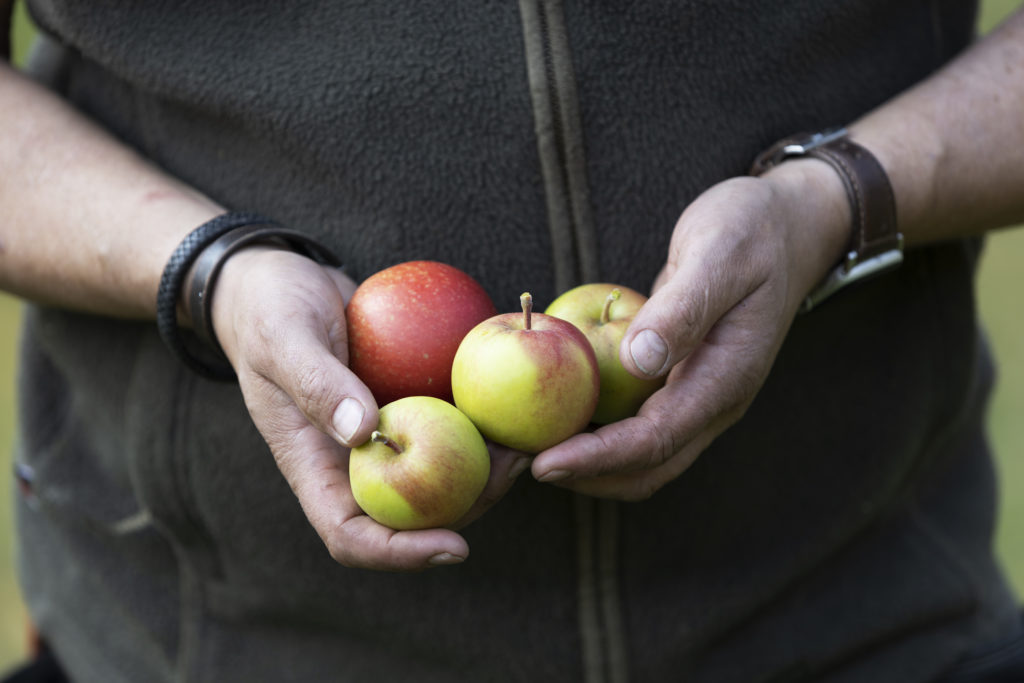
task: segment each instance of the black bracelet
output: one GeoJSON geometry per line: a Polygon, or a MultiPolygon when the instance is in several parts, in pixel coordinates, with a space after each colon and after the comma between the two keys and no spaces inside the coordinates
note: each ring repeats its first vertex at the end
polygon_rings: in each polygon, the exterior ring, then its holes
{"type": "Polygon", "coordinates": [[[188,310],[192,318],[193,327],[198,336],[223,357],[223,351],[217,339],[212,320],[212,293],[223,264],[233,253],[246,246],[257,243],[277,244],[312,259],[321,264],[340,267],[340,262],[328,249],[303,233],[271,224],[260,224],[239,227],[219,237],[201,252],[196,260],[188,286],[184,288],[188,297],[188,310]]]}
{"type": "Polygon", "coordinates": [[[257,214],[245,213],[228,213],[217,217],[193,230],[182,242],[171,256],[161,278],[157,302],[157,325],[161,338],[176,357],[190,369],[207,378],[225,381],[234,379],[235,374],[216,340],[210,313],[213,286],[225,260],[243,246],[257,242],[276,243],[313,259],[322,264],[340,267],[340,263],[332,252],[303,233],[283,228],[278,224],[257,214]],[[209,344],[209,349],[194,350],[187,347],[178,324],[177,310],[180,296],[184,291],[188,292],[192,322],[198,336],[209,344]],[[184,286],[191,268],[191,282],[184,286]]]}

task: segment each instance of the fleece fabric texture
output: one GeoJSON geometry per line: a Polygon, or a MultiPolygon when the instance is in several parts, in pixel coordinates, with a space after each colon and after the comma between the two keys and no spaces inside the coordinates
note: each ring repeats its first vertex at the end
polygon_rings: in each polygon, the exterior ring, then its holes
{"type": "MultiPolygon", "coordinates": [[[[150,325],[35,308],[28,314],[23,355],[20,461],[33,484],[19,508],[22,577],[31,613],[76,681],[482,681],[679,680],[721,683],[801,681],[912,683],[930,680],[968,651],[1015,628],[1014,602],[991,555],[995,480],[981,428],[992,371],[975,322],[972,283],[977,244],[954,242],[909,253],[903,268],[842,295],[795,323],[766,385],[742,421],[719,439],[688,472],[643,504],[609,505],[588,517],[585,502],[524,477],[499,505],[465,530],[473,555],[461,566],[409,576],[350,570],[334,564],[313,532],[247,415],[236,386],[203,381],[175,363],[150,325]],[[587,647],[596,630],[623,659],[594,666],[587,647]],[[600,586],[603,623],[585,623],[585,586],[600,586]]],[[[54,87],[126,143],[229,207],[260,212],[321,239],[339,253],[357,279],[405,259],[437,259],[476,276],[502,310],[514,310],[524,289],[543,307],[557,295],[554,272],[573,272],[575,253],[554,250],[548,207],[551,189],[541,172],[520,2],[292,2],[32,0],[31,13],[68,50],[54,87]]],[[[741,0],[610,3],[589,0],[539,4],[563,12],[577,98],[599,278],[647,291],[662,264],[675,220],[695,195],[722,179],[744,173],[757,152],[785,134],[848,122],[932,72],[970,41],[973,2],[849,0],[766,3],[741,0]]]]}

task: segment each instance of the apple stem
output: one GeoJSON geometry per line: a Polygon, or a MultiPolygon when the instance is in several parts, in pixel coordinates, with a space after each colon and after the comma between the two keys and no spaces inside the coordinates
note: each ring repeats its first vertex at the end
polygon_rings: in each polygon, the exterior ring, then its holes
{"type": "Polygon", "coordinates": [[[621,292],[617,287],[608,294],[603,307],[600,319],[600,324],[605,324],[609,322],[610,318],[610,309],[612,304],[620,298],[621,292]]]}
{"type": "Polygon", "coordinates": [[[404,451],[397,443],[385,435],[378,431],[374,431],[371,435],[371,441],[375,443],[381,443],[392,449],[396,454],[400,454],[404,451]]]}
{"type": "Polygon", "coordinates": [[[524,315],[524,330],[531,330],[531,317],[533,304],[532,295],[528,292],[521,294],[520,299],[524,315]]]}

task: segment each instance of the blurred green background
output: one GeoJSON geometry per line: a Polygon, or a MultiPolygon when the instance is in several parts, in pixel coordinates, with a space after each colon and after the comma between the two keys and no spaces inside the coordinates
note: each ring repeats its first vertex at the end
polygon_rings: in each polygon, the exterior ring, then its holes
{"type": "MultiPolygon", "coordinates": [[[[1019,594],[1024,595],[1024,433],[1024,276],[1024,230],[1010,230],[991,236],[983,261],[979,284],[981,313],[1001,372],[989,416],[993,446],[997,454],[1002,484],[998,548],[1019,594]]],[[[26,644],[25,612],[18,596],[15,573],[13,544],[11,540],[10,479],[8,475],[0,490],[0,654],[0,672],[5,671],[24,656],[26,644]]],[[[14,396],[16,347],[20,318],[19,303],[14,299],[0,292],[0,469],[4,473],[10,472],[15,406],[14,396]]],[[[988,30],[1019,4],[1019,0],[982,0],[981,30],[988,30]]],[[[20,2],[15,9],[14,61],[23,60],[33,33],[20,2]]]]}

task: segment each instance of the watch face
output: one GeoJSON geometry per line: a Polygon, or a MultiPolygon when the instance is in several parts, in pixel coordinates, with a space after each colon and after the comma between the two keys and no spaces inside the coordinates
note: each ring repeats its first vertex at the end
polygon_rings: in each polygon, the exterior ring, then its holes
{"type": "Polygon", "coordinates": [[[755,158],[750,170],[751,175],[758,176],[790,157],[802,156],[814,149],[826,145],[847,135],[846,128],[839,127],[815,133],[802,133],[780,140],[765,150],[755,158]]]}
{"type": "Polygon", "coordinates": [[[847,129],[840,127],[812,134],[804,139],[788,144],[783,149],[783,156],[797,156],[806,154],[810,150],[826,145],[847,135],[847,129]]]}

